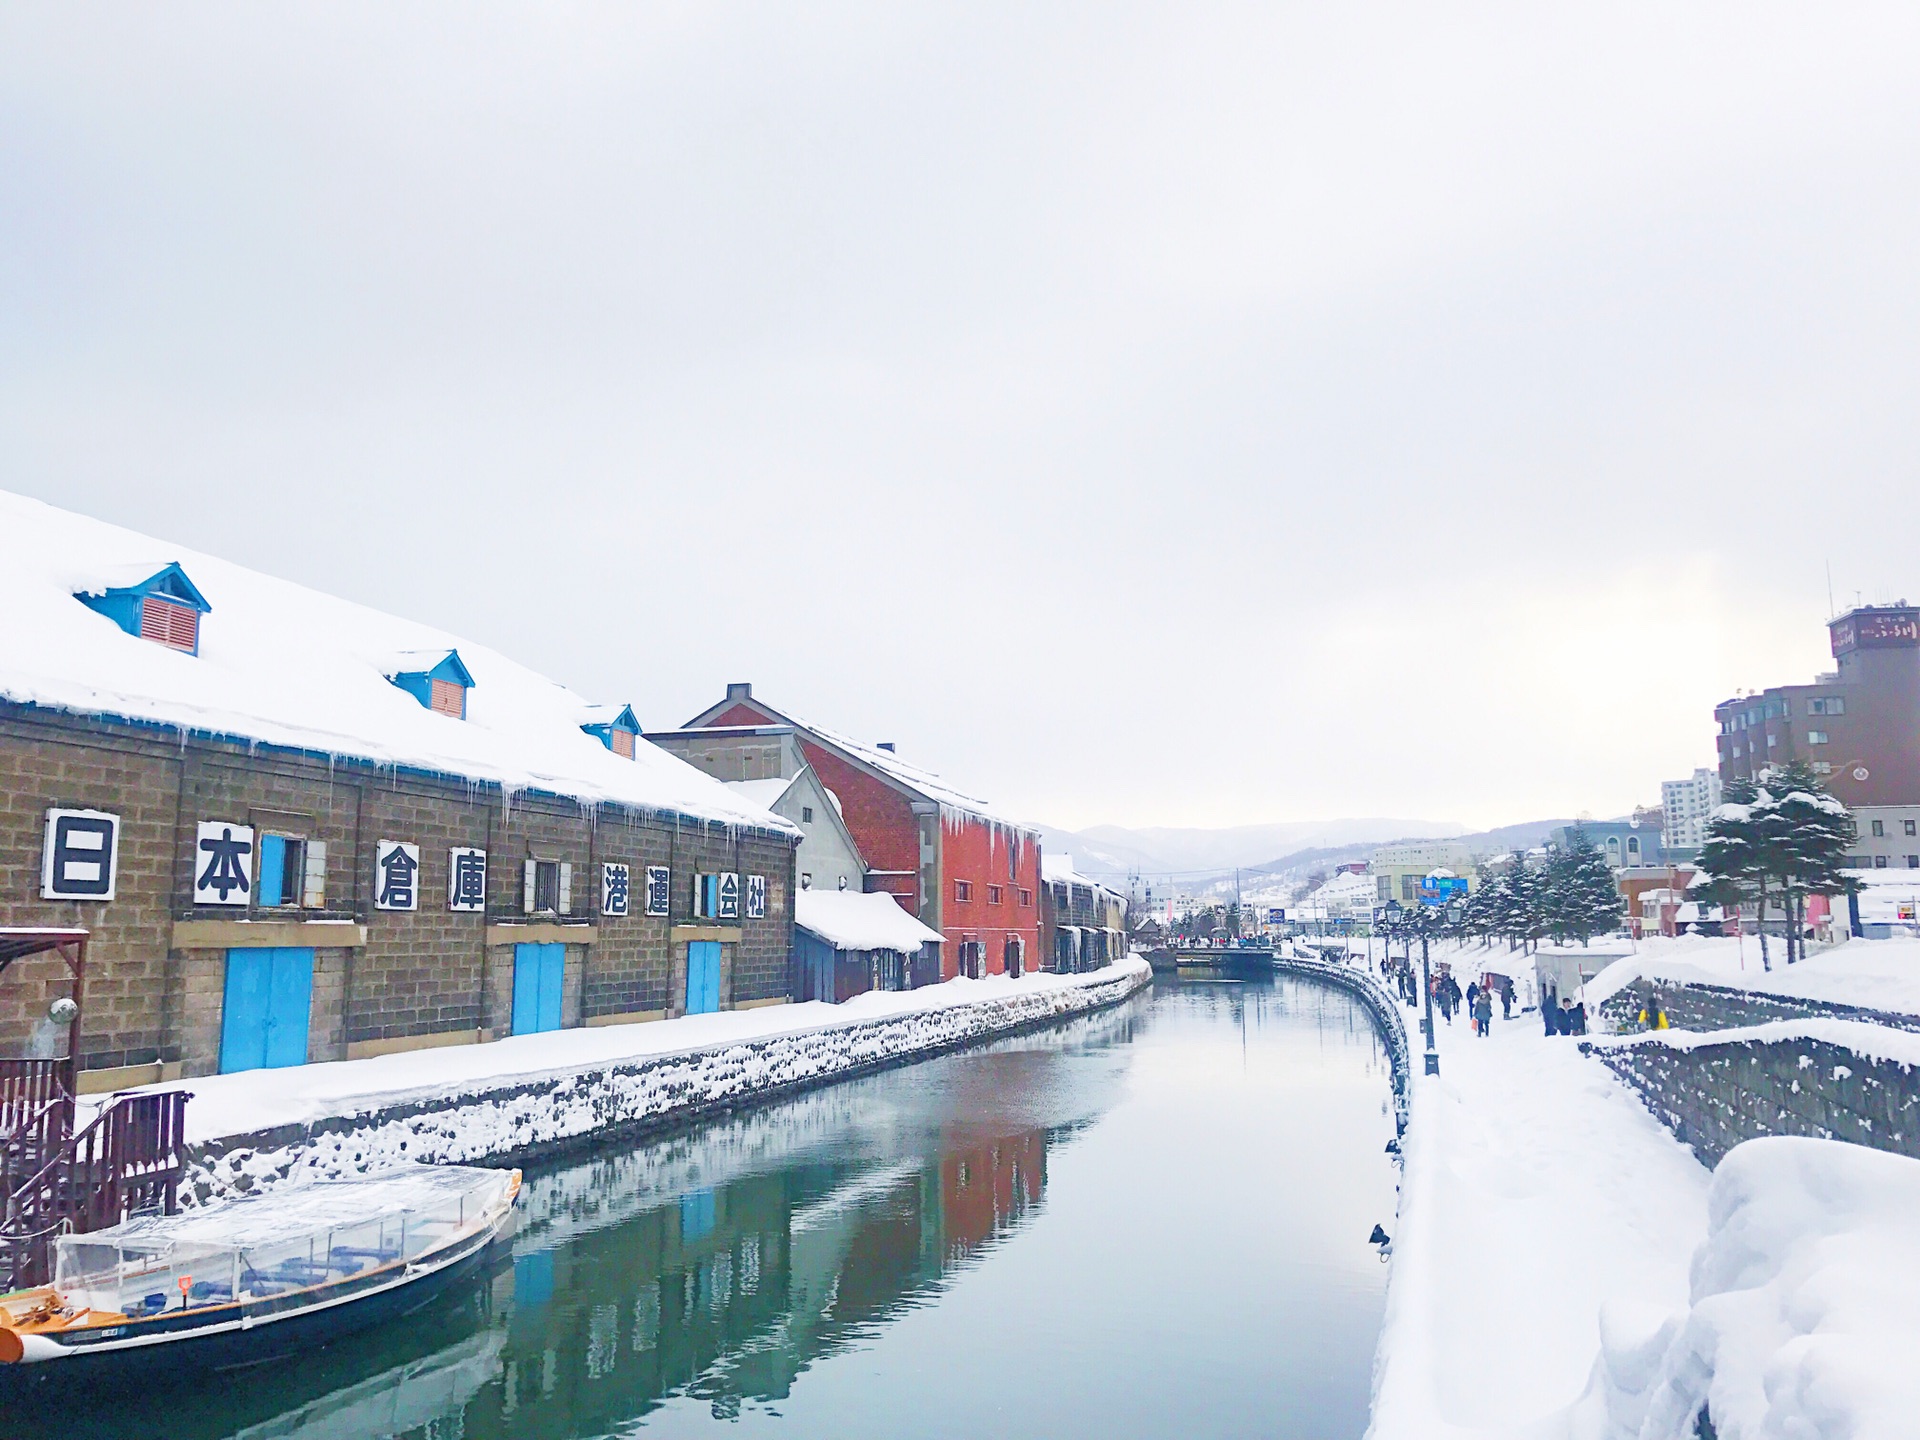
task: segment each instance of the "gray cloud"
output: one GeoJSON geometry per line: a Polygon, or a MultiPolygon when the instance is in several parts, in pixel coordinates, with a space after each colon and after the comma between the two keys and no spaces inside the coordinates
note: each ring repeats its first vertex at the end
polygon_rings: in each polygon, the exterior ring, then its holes
{"type": "Polygon", "coordinates": [[[1918,592],[1912,557],[1920,181],[1920,15],[1909,6],[1643,5],[1549,14],[1534,6],[968,7],[11,7],[0,21],[0,435],[4,484],[480,637],[658,724],[676,723],[742,677],[790,707],[906,752],[1020,812],[1066,823],[1198,824],[1422,812],[1482,824],[1652,800],[1658,779],[1710,760],[1709,707],[1734,687],[1802,677],[1820,666],[1827,562],[1843,600],[1918,592]]]}

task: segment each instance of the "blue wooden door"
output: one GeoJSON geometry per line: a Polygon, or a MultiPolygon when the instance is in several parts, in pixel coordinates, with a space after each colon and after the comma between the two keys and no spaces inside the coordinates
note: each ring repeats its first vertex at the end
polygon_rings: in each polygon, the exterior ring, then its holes
{"type": "Polygon", "coordinates": [[[565,946],[558,942],[537,944],[516,944],[512,1025],[512,1034],[541,1033],[561,1029],[565,946]]]}
{"type": "Polygon", "coordinates": [[[716,1013],[719,1008],[719,993],[721,946],[718,941],[691,941],[688,946],[686,994],[686,1014],[716,1013]]]}
{"type": "Polygon", "coordinates": [[[228,950],[223,1012],[220,1068],[223,1073],[301,1065],[307,1062],[314,953],[311,948],[237,948],[228,950]]]}

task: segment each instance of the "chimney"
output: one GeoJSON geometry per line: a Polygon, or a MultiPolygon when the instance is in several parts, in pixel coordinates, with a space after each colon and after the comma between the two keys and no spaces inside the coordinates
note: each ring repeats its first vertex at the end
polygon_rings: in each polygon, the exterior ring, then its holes
{"type": "Polygon", "coordinates": [[[750,683],[740,682],[730,682],[726,688],[726,700],[731,701],[743,701],[752,699],[752,688],[750,683]]]}
{"type": "Polygon", "coordinates": [[[896,752],[896,746],[895,742],[877,742],[877,748],[891,754],[896,752]]]}

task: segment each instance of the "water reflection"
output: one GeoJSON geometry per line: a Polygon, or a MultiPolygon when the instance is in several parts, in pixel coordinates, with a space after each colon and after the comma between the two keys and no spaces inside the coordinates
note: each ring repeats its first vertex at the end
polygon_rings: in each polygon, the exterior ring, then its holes
{"type": "Polygon", "coordinates": [[[1362,1239],[1378,1213],[1348,1213],[1392,1192],[1379,1160],[1387,1062],[1363,1014],[1337,992],[1284,984],[1166,988],[1103,1016],[810,1094],[659,1143],[529,1176],[518,1238],[497,1269],[447,1304],[264,1375],[248,1371],[126,1402],[40,1397],[19,1430],[79,1436],[155,1433],[181,1437],[524,1437],[535,1440],[705,1428],[716,1420],[773,1424],[787,1434],[970,1434],[1022,1395],[1012,1433],[1050,1433],[1049,1405],[1103,1433],[1157,1433],[1183,1419],[1204,1434],[1271,1434],[1276,1406],[1295,1408],[1294,1434],[1359,1434],[1380,1286],[1362,1239]],[[1264,1152],[1296,1133],[1310,1146],[1349,1146],[1367,1175],[1299,1187],[1296,1168],[1264,1152]],[[1070,1223],[1042,1226],[1056,1169],[1071,1158],[1070,1223]],[[1192,1345],[1195,1328],[1223,1333],[1156,1375],[1161,1350],[1192,1345]],[[975,1372],[1005,1390],[971,1420],[975,1372]],[[1018,1241],[1024,1260],[1012,1267],[991,1257],[1018,1241]],[[1173,1238],[1140,1249],[1158,1224],[1173,1238]],[[962,1304],[954,1287],[977,1272],[962,1304]]]}

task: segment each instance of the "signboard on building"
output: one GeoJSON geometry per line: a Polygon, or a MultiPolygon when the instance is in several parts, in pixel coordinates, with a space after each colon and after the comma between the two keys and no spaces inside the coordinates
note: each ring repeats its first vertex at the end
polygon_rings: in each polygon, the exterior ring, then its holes
{"type": "Polygon", "coordinates": [[[1838,656],[1856,649],[1907,647],[1920,646],[1920,610],[1905,608],[1891,608],[1884,610],[1859,610],[1832,623],[1830,629],[1833,655],[1838,656]]]}
{"type": "Polygon", "coordinates": [[[766,914],[767,880],[766,875],[751,874],[746,877],[746,918],[764,918],[766,914]]]}
{"type": "Polygon", "coordinates": [[[373,888],[375,908],[386,911],[414,911],[418,909],[419,846],[385,838],[376,843],[373,888]]]}
{"type": "Polygon", "coordinates": [[[109,901],[114,898],[117,873],[119,815],[91,810],[49,809],[44,840],[41,894],[46,899],[109,901]]]}
{"type": "Polygon", "coordinates": [[[662,866],[648,866],[645,871],[646,887],[646,903],[645,914],[650,917],[665,917],[669,914],[670,894],[670,868],[662,866]]]}
{"type": "Polygon", "coordinates": [[[245,907],[250,903],[255,845],[253,827],[221,821],[198,822],[193,904],[209,906],[245,907]]]}
{"type": "Polygon", "coordinates": [[[450,850],[449,893],[449,909],[456,912],[477,913],[485,910],[487,855],[484,849],[468,847],[455,847],[450,850]]]}
{"type": "Polygon", "coordinates": [[[1284,924],[1286,920],[1286,912],[1284,908],[1272,907],[1267,911],[1267,923],[1274,925],[1284,924]]]}
{"type": "Polygon", "coordinates": [[[736,919],[740,918],[741,895],[741,882],[739,874],[734,872],[723,872],[718,875],[716,919],[736,919]]]}
{"type": "Polygon", "coordinates": [[[621,917],[629,914],[630,896],[630,868],[626,863],[608,862],[602,864],[601,913],[607,916],[621,917]]]}
{"type": "Polygon", "coordinates": [[[1458,899],[1465,900],[1468,889],[1468,882],[1464,877],[1431,875],[1421,879],[1417,889],[1418,898],[1421,905],[1427,907],[1443,907],[1458,899]]]}

